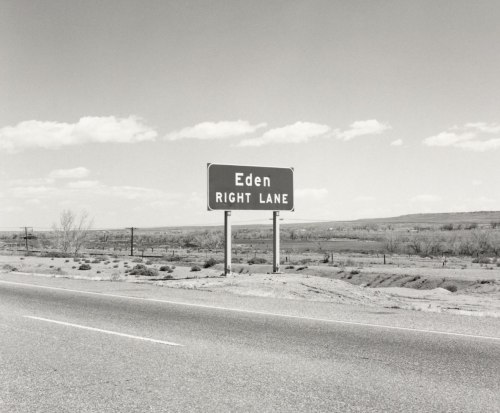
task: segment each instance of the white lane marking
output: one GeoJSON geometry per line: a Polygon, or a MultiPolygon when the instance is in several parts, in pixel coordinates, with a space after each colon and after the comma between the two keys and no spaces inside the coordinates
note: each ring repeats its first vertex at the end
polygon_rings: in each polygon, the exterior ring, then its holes
{"type": "Polygon", "coordinates": [[[113,331],[96,328],[87,326],[55,320],[40,317],[32,316],[25,316],[23,317],[27,318],[40,321],[48,322],[56,324],[78,328],[86,330],[99,332],[107,334],[113,335],[145,341],[162,344],[173,346],[183,346],[183,345],[176,343],[160,340],[139,336],[132,335],[113,331]]]}
{"type": "Polygon", "coordinates": [[[441,331],[437,330],[419,329],[407,327],[391,326],[379,324],[340,320],[300,316],[275,313],[262,311],[248,310],[235,308],[189,303],[174,301],[150,298],[137,297],[106,293],[69,289],[58,287],[43,286],[34,284],[13,282],[0,280],[1,283],[31,287],[53,290],[108,297],[126,299],[155,302],[176,305],[192,307],[212,309],[262,315],[322,322],[350,325],[354,325],[377,328],[434,334],[483,339],[500,341],[500,337],[491,336],[477,335],[462,333],[441,331]]]}

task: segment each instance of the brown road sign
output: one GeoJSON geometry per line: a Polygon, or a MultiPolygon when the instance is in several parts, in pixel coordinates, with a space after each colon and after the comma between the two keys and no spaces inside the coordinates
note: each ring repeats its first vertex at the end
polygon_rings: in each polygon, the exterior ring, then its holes
{"type": "Polygon", "coordinates": [[[286,168],[230,165],[213,164],[209,163],[207,167],[208,183],[208,210],[256,210],[293,211],[294,207],[293,182],[293,168],[286,168]]]}

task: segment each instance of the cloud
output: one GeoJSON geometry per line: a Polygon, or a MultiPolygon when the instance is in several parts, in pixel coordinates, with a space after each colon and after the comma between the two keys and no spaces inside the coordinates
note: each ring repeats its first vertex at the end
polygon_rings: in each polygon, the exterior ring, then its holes
{"type": "Polygon", "coordinates": [[[5,151],[9,153],[14,153],[33,148],[52,149],[58,149],[64,146],[80,145],[88,143],[132,143],[155,140],[157,132],[145,125],[140,118],[133,116],[125,118],[117,118],[113,116],[106,117],[82,117],[77,123],[69,123],[31,120],[21,122],[15,126],[8,126],[0,129],[0,151],[5,151]]]}
{"type": "Polygon", "coordinates": [[[441,200],[441,197],[435,195],[429,194],[421,194],[413,197],[409,200],[413,203],[429,203],[436,202],[441,200]]]}
{"type": "Polygon", "coordinates": [[[81,180],[73,182],[69,182],[66,186],[71,189],[82,189],[95,188],[100,186],[101,185],[99,181],[87,180],[81,180]]]}
{"type": "Polygon", "coordinates": [[[402,139],[398,139],[393,141],[389,144],[392,146],[401,146],[403,145],[403,141],[402,139]]]}
{"type": "Polygon", "coordinates": [[[78,181],[68,182],[64,186],[48,185],[18,186],[8,188],[5,194],[7,198],[20,199],[31,199],[36,198],[42,201],[57,199],[64,199],[79,202],[83,199],[87,199],[107,197],[115,198],[125,200],[139,200],[148,204],[155,202],[157,206],[161,204],[166,205],[176,202],[182,198],[182,194],[178,193],[173,193],[154,188],[130,186],[118,186],[108,185],[95,180],[76,180],[78,181]]]}
{"type": "Polygon", "coordinates": [[[239,120],[235,121],[205,122],[194,125],[196,126],[188,127],[170,133],[165,136],[165,139],[173,141],[183,139],[197,139],[201,140],[224,139],[246,135],[254,132],[261,128],[266,126],[266,123],[262,123],[255,125],[251,125],[248,121],[239,120]]]}
{"type": "Polygon", "coordinates": [[[87,177],[91,173],[88,169],[84,167],[78,167],[70,169],[57,169],[50,172],[48,176],[49,179],[75,179],[87,177]]]}
{"type": "Polygon", "coordinates": [[[338,131],[335,132],[335,135],[340,139],[347,141],[359,136],[368,135],[377,135],[382,133],[387,130],[391,129],[390,125],[386,123],[382,123],[374,119],[369,120],[359,121],[353,122],[350,126],[350,128],[342,132],[338,131]]]}
{"type": "Polygon", "coordinates": [[[328,190],[325,188],[302,188],[304,189],[299,189],[295,190],[295,197],[299,198],[303,198],[315,200],[320,200],[325,198],[328,194],[328,190]]]}
{"type": "Polygon", "coordinates": [[[493,134],[500,134],[500,125],[493,123],[489,124],[482,122],[476,122],[474,123],[467,123],[461,127],[454,126],[438,134],[424,139],[423,143],[428,146],[449,147],[454,147],[472,151],[481,152],[500,148],[500,138],[495,138],[485,139],[484,135],[493,134]]]}
{"type": "Polygon", "coordinates": [[[331,130],[329,126],[310,122],[297,122],[293,124],[278,128],[271,129],[264,133],[261,137],[255,138],[245,139],[240,142],[238,146],[249,147],[259,147],[268,144],[291,143],[299,143],[306,142],[313,138],[324,136],[331,130]]]}
{"type": "Polygon", "coordinates": [[[500,125],[492,123],[493,124],[488,124],[484,122],[476,122],[474,123],[467,123],[463,126],[466,128],[471,128],[481,132],[488,133],[500,133],[500,125]]]}
{"type": "Polygon", "coordinates": [[[474,140],[458,143],[460,144],[454,145],[462,149],[469,150],[479,152],[484,152],[490,150],[494,150],[500,148],[500,138],[496,139],[492,139],[484,141],[474,140]]]}
{"type": "Polygon", "coordinates": [[[57,188],[51,186],[47,186],[41,185],[43,186],[22,186],[10,188],[8,192],[10,197],[17,198],[28,198],[35,197],[39,198],[43,196],[53,196],[58,192],[57,188]]]}
{"type": "Polygon", "coordinates": [[[90,180],[80,180],[73,182],[69,182],[64,189],[60,189],[60,193],[67,193],[78,194],[88,196],[107,196],[130,200],[135,200],[139,199],[148,202],[170,202],[178,199],[182,196],[180,194],[167,192],[158,189],[145,187],[127,186],[117,186],[107,185],[98,181],[90,180]]]}
{"type": "Polygon", "coordinates": [[[8,183],[10,187],[25,186],[31,186],[50,185],[54,183],[54,179],[50,178],[25,178],[23,179],[14,179],[9,181],[8,183]]]}

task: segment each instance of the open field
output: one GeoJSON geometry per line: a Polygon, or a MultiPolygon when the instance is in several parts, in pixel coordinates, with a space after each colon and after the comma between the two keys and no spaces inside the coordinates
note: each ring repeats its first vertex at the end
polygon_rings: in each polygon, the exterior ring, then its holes
{"type": "Polygon", "coordinates": [[[238,295],[271,297],[373,306],[383,308],[397,308],[421,311],[446,312],[483,316],[500,317],[500,268],[493,264],[472,263],[471,259],[449,259],[444,267],[440,260],[416,257],[396,256],[387,257],[385,266],[381,256],[363,254],[351,255],[333,254],[333,263],[318,263],[319,254],[303,254],[302,265],[283,265],[283,274],[270,274],[271,266],[267,264],[250,265],[245,263],[233,265],[233,274],[228,277],[221,276],[223,265],[217,264],[209,268],[201,268],[205,255],[200,253],[192,263],[166,261],[162,259],[144,259],[131,257],[55,258],[32,256],[0,255],[0,270],[4,272],[36,274],[42,276],[154,284],[162,287],[227,292],[238,295]],[[150,275],[130,275],[137,264],[152,270],[150,275]],[[89,269],[78,269],[88,263],[89,269]]]}
{"type": "Polygon", "coordinates": [[[137,230],[134,236],[134,257],[130,256],[130,235],[126,230],[90,231],[77,251],[62,245],[60,232],[38,232],[28,239],[29,254],[22,254],[27,242],[15,232],[0,234],[0,270],[33,273],[47,276],[146,283],[167,287],[229,292],[240,295],[273,296],[277,297],[442,312],[454,312],[500,317],[500,212],[479,212],[454,214],[424,214],[365,221],[292,224],[283,225],[281,229],[281,275],[270,275],[272,258],[272,229],[268,226],[234,226],[232,236],[232,277],[222,277],[223,241],[221,229],[204,227],[157,228],[137,230]],[[80,269],[82,264],[91,268],[80,269]]]}

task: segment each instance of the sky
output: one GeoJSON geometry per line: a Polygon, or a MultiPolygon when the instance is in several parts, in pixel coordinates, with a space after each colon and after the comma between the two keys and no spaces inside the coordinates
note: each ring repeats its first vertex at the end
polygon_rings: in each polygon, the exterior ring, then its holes
{"type": "MultiPolygon", "coordinates": [[[[96,228],[109,228],[223,224],[223,211],[207,211],[207,163],[294,167],[295,211],[282,213],[283,222],[356,219],[428,212],[500,210],[500,24],[500,1],[388,1],[280,0],[133,1],[125,0],[51,1],[0,0],[0,230],[22,227],[50,228],[64,209],[89,212],[96,228]]],[[[264,211],[234,211],[233,223],[266,223],[272,215],[264,211]]]]}

